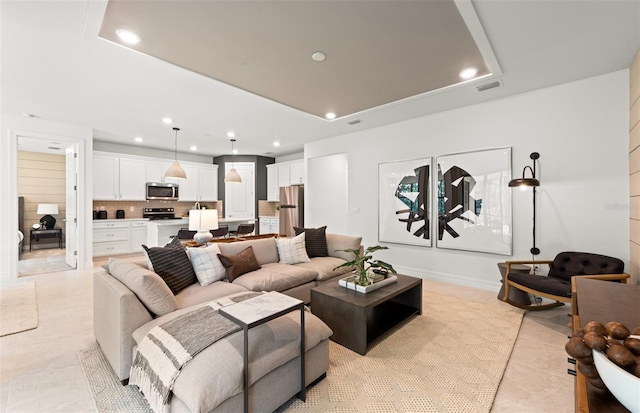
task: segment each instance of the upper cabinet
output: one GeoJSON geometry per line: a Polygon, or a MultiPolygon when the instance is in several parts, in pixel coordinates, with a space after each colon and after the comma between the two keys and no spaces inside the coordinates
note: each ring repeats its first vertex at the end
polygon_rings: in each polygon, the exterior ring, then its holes
{"type": "Polygon", "coordinates": [[[299,185],[304,184],[304,180],[303,171],[304,163],[301,159],[300,161],[294,161],[290,164],[290,168],[289,177],[290,185],[299,185]]]}
{"type": "MultiPolygon", "coordinates": [[[[294,185],[300,185],[304,184],[304,160],[295,160],[297,161],[292,161],[273,164],[272,168],[277,168],[277,182],[279,187],[294,185]]],[[[269,165],[268,166],[268,175],[269,173],[269,165]]],[[[268,181],[269,183],[269,176],[268,181]]]]}
{"type": "Polygon", "coordinates": [[[171,164],[172,160],[129,156],[124,155],[95,152],[93,157],[94,177],[94,200],[146,200],[146,182],[176,182],[179,186],[179,201],[200,202],[212,202],[218,200],[218,165],[189,162],[180,162],[187,176],[186,180],[164,178],[164,174],[171,164]]]}
{"type": "Polygon", "coordinates": [[[100,154],[95,154],[93,160],[94,175],[93,176],[93,199],[98,200],[145,200],[146,165],[144,161],[137,158],[121,157],[116,155],[100,154]]]}
{"type": "Polygon", "coordinates": [[[279,200],[279,195],[278,164],[268,164],[267,167],[267,201],[278,202],[279,200]]]}

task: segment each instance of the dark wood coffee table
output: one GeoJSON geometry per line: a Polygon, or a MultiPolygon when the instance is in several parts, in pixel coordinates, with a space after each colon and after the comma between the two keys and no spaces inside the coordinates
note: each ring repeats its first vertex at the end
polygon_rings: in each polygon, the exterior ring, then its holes
{"type": "Polygon", "coordinates": [[[344,288],[338,285],[338,280],[333,280],[311,290],[311,309],[313,314],[317,316],[333,330],[331,340],[344,346],[362,355],[366,354],[368,344],[387,331],[412,315],[422,313],[422,279],[398,274],[397,282],[365,294],[344,288]]]}

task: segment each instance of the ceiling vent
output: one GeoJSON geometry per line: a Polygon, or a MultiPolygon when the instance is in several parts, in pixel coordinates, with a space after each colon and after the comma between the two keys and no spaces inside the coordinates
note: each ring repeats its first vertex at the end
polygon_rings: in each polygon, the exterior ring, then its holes
{"type": "Polygon", "coordinates": [[[477,91],[481,92],[486,90],[498,87],[502,85],[502,82],[499,80],[493,82],[482,85],[476,87],[477,91]]]}
{"type": "Polygon", "coordinates": [[[361,120],[357,119],[354,119],[356,120],[348,121],[347,124],[351,125],[355,125],[361,123],[361,120]]]}

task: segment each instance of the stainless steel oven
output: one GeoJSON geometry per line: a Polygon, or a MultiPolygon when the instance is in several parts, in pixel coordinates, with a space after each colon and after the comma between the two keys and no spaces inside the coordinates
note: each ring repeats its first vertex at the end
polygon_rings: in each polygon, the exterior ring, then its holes
{"type": "Polygon", "coordinates": [[[177,201],[179,197],[179,188],[178,184],[174,183],[160,182],[146,182],[146,200],[173,200],[177,201]]]}

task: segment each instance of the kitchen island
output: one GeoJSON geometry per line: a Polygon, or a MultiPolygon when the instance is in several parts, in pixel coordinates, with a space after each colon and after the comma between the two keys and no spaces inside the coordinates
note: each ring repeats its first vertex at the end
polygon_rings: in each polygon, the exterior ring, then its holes
{"type": "MultiPolygon", "coordinates": [[[[177,236],[178,232],[180,229],[189,227],[189,218],[181,218],[183,219],[149,220],[147,226],[147,247],[164,246],[169,242],[173,236],[177,236]]],[[[228,225],[230,231],[235,231],[240,224],[251,223],[255,223],[255,219],[229,218],[219,218],[218,221],[219,225],[228,225]]]]}

